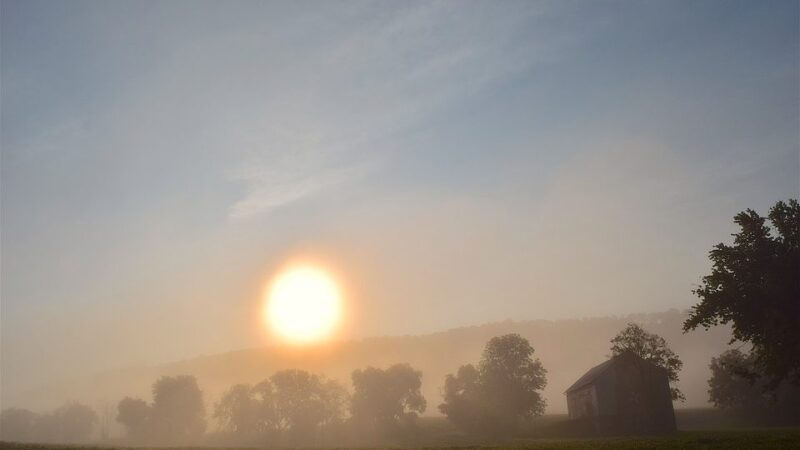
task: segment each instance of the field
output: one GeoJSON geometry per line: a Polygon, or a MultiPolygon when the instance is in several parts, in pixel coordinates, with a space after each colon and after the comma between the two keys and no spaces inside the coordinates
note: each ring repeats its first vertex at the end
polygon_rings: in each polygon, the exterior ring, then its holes
{"type": "MultiPolygon", "coordinates": [[[[561,450],[582,449],[743,449],[800,449],[800,427],[765,427],[733,417],[712,409],[677,409],[676,416],[679,431],[668,435],[591,438],[563,437],[563,426],[567,420],[566,415],[560,414],[545,415],[537,419],[534,430],[526,438],[492,439],[483,439],[467,436],[457,430],[442,417],[421,417],[417,434],[401,443],[396,442],[357,447],[365,450],[383,448],[422,449],[499,449],[561,450]]],[[[119,450],[132,448],[112,443],[80,446],[4,443],[0,442],[0,448],[11,450],[34,450],[51,449],[74,450],[119,450]]],[[[217,445],[209,443],[205,446],[186,447],[181,450],[235,449],[254,448],[248,447],[217,445]]],[[[348,448],[343,445],[333,448],[348,448]]]]}
{"type": "MultiPolygon", "coordinates": [[[[418,448],[461,449],[481,448],[490,449],[561,449],[565,450],[578,449],[741,449],[800,449],[800,429],[765,429],[759,430],[725,431],[682,431],[669,436],[655,437],[631,437],[596,439],[534,439],[509,441],[501,444],[492,444],[449,447],[420,447],[418,448]]],[[[11,450],[69,449],[119,450],[119,448],[107,447],[48,446],[33,444],[19,444],[1,443],[0,447],[11,450]]],[[[200,447],[206,449],[210,447],[200,447]]]]}

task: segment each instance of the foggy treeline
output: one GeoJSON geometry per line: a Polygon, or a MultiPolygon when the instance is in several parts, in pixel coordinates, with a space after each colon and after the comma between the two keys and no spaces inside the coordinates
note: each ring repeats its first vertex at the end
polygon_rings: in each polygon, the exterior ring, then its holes
{"type": "MultiPolygon", "coordinates": [[[[76,380],[67,380],[19,395],[4,395],[4,407],[17,406],[15,414],[5,415],[19,423],[31,422],[32,440],[62,442],[84,436],[88,439],[105,435],[113,437],[144,435],[152,437],[160,433],[143,425],[137,432],[136,418],[159,411],[155,381],[164,379],[181,380],[180,386],[194,385],[201,394],[206,436],[236,436],[240,440],[247,441],[242,435],[230,432],[231,422],[222,420],[215,408],[247,395],[257,397],[268,385],[276,392],[281,383],[271,378],[288,370],[306,374],[309,384],[325,387],[317,389],[319,399],[326,398],[333,418],[352,415],[349,403],[335,401],[332,392],[353,391],[353,373],[359,369],[366,374],[372,373],[368,367],[387,369],[400,362],[406,363],[415,371],[421,372],[419,394],[426,404],[426,408],[403,411],[421,416],[437,416],[444,413],[437,406],[445,402],[447,375],[458,376],[462,365],[479,362],[487,342],[493,337],[516,333],[535,346],[536,357],[547,371],[545,386],[539,390],[542,411],[548,413],[566,413],[564,390],[589,368],[606,360],[611,353],[609,342],[628,322],[640,323],[648,330],[663,336],[684,362],[677,385],[687,398],[676,407],[708,406],[709,362],[727,349],[730,333],[726,327],[718,327],[705,332],[682,334],[680,328],[687,315],[676,311],[659,313],[570,320],[509,321],[457,329],[421,336],[382,337],[321,345],[300,350],[281,347],[272,347],[244,350],[186,360],[157,367],[126,368],[76,380]],[[50,413],[76,401],[95,411],[94,426],[88,434],[39,433],[38,421],[53,422],[50,418],[64,415],[50,413]],[[118,421],[118,406],[124,406],[123,422],[118,421]],[[33,414],[21,408],[41,413],[33,414]]],[[[343,425],[336,420],[325,418],[317,436],[326,441],[343,438],[343,425]]],[[[398,416],[397,424],[407,426],[413,423],[411,416],[398,416]]],[[[281,439],[289,439],[293,432],[284,429],[281,439]]],[[[15,426],[3,429],[4,435],[15,426]]]]}
{"type": "MultiPolygon", "coordinates": [[[[195,377],[190,375],[161,376],[151,385],[150,400],[128,395],[117,402],[113,419],[124,428],[124,435],[110,440],[133,445],[227,444],[268,446],[347,445],[370,443],[411,442],[420,435],[420,416],[431,408],[422,392],[423,372],[408,363],[396,363],[385,368],[367,367],[352,371],[349,386],[320,374],[300,369],[279,370],[255,383],[238,383],[228,387],[216,401],[209,402],[195,377]]],[[[544,414],[546,402],[541,392],[549,382],[549,373],[529,340],[516,333],[491,337],[485,344],[479,359],[462,365],[439,381],[444,398],[436,407],[461,434],[490,436],[524,434],[537,427],[535,418],[544,414]]],[[[742,414],[761,415],[768,413],[779,422],[789,423],[800,419],[800,388],[785,383],[768,399],[758,387],[759,380],[745,379],[735,368],[746,367],[748,356],[738,350],[729,350],[710,360],[711,376],[707,381],[711,401],[718,407],[742,414]]],[[[11,441],[74,443],[89,441],[96,437],[97,425],[101,425],[100,438],[107,441],[107,423],[100,423],[98,414],[85,404],[71,402],[51,412],[39,414],[20,408],[9,408],[0,413],[0,439],[11,441]]],[[[611,356],[631,352],[667,370],[675,400],[681,401],[683,394],[676,386],[683,363],[664,338],[634,323],[629,323],[605,344],[611,356]]]]}
{"type": "MultiPolygon", "coordinates": [[[[6,391],[3,395],[5,406],[23,406],[37,410],[53,409],[68,401],[79,399],[99,410],[108,406],[125,396],[146,397],[150,395],[150,383],[161,376],[187,374],[195,376],[203,388],[207,401],[217,401],[230,386],[240,383],[257,384],[267,375],[286,369],[295,368],[326,375],[330,379],[349,380],[353,370],[369,366],[387,367],[399,361],[406,362],[424,373],[421,392],[430,403],[442,401],[441,380],[465,362],[478,360],[486,342],[493,336],[517,333],[535,345],[537,356],[548,369],[548,385],[542,390],[547,413],[565,413],[567,407],[563,391],[590,367],[604,361],[609,354],[608,341],[629,322],[640,323],[647,329],[664,337],[684,361],[679,386],[686,397],[683,407],[709,407],[706,380],[710,377],[709,360],[727,350],[731,335],[728,327],[718,327],[705,331],[683,334],[680,329],[687,315],[675,310],[659,313],[562,320],[508,321],[454,329],[425,335],[381,337],[350,341],[321,344],[301,350],[278,346],[249,349],[195,358],[157,366],[127,367],[80,378],[58,380],[46,385],[19,392],[6,391]]],[[[429,409],[425,414],[438,414],[435,409],[429,409]]]]}

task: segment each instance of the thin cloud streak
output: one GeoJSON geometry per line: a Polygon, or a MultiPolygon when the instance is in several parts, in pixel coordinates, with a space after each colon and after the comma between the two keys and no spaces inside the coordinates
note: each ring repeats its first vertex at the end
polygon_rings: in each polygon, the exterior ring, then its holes
{"type": "Polygon", "coordinates": [[[261,134],[259,148],[234,173],[232,180],[245,183],[245,193],[229,209],[229,219],[236,221],[255,217],[337,186],[346,181],[355,181],[388,158],[394,147],[390,142],[399,134],[412,129],[453,104],[532,66],[540,49],[530,43],[521,44],[514,39],[539,12],[526,7],[508,21],[508,15],[484,14],[459,9],[450,3],[421,3],[393,12],[388,19],[371,21],[321,44],[326,51],[311,51],[311,56],[291,69],[297,75],[285,74],[282,78],[294,81],[283,87],[281,105],[291,105],[290,111],[282,112],[281,125],[261,134]]]}

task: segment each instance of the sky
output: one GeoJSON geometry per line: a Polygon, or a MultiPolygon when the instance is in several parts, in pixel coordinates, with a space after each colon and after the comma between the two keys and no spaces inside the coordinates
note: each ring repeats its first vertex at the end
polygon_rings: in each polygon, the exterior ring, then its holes
{"type": "Polygon", "coordinates": [[[797,2],[702,1],[648,2],[394,2],[390,1],[218,2],[80,2],[3,1],[0,5],[0,300],[2,395],[64,377],[133,364],[148,364],[268,344],[258,313],[265,280],[288,261],[304,258],[322,263],[336,274],[347,294],[347,321],[340,338],[416,334],[507,319],[554,319],[684,309],[695,303],[691,291],[709,269],[707,251],[735,231],[731,217],[749,207],[765,214],[777,200],[800,197],[800,38],[797,2]]]}

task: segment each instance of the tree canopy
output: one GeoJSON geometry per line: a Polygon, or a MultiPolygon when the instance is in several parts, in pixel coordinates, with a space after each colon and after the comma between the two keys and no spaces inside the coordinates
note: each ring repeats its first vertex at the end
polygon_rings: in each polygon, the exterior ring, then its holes
{"type": "Polygon", "coordinates": [[[796,199],[774,204],[766,218],[749,209],[736,215],[733,221],[741,228],[734,236],[734,245],[718,244],[708,253],[712,264],[711,273],[703,278],[701,286],[693,291],[701,300],[692,308],[689,317],[684,324],[684,331],[694,330],[699,326],[706,328],[720,324],[731,324],[734,340],[753,344],[754,363],[763,375],[770,379],[765,388],[774,389],[784,380],[800,385],[800,290],[800,205],[796,199]],[[766,224],[768,218],[772,226],[766,224]]]}
{"type": "Polygon", "coordinates": [[[251,385],[247,384],[237,384],[225,392],[215,407],[213,415],[218,421],[220,429],[227,432],[239,434],[250,434],[257,431],[260,418],[261,408],[251,385]]]}
{"type": "Polygon", "coordinates": [[[98,421],[97,415],[93,409],[79,402],[70,402],[50,412],[38,414],[25,409],[11,408],[4,410],[0,414],[0,440],[21,442],[70,443],[80,443],[88,441],[98,421]]]}
{"type": "Polygon", "coordinates": [[[386,369],[382,369],[371,367],[355,370],[352,374],[352,380],[354,391],[351,402],[351,412],[354,422],[372,429],[383,431],[390,431],[395,429],[403,422],[413,421],[417,414],[425,411],[427,404],[421,392],[422,381],[422,372],[416,370],[407,364],[395,364],[386,369]]]}
{"type": "Polygon", "coordinates": [[[137,441],[143,439],[148,436],[148,430],[150,415],[150,407],[146,401],[137,398],[125,397],[118,403],[116,420],[125,427],[128,438],[137,441]]]}
{"type": "Polygon", "coordinates": [[[709,381],[709,400],[718,408],[734,411],[738,414],[764,421],[774,422],[795,423],[800,419],[800,387],[785,381],[773,389],[764,389],[768,381],[763,375],[759,375],[759,369],[756,363],[756,357],[753,353],[746,354],[737,349],[733,349],[724,352],[718,357],[712,358],[710,366],[712,375],[709,381]]]}
{"type": "Polygon", "coordinates": [[[684,400],[685,396],[674,384],[679,381],[679,373],[683,365],[679,357],[669,348],[665,339],[656,334],[649,333],[636,323],[630,323],[610,341],[612,345],[611,349],[612,355],[616,356],[625,352],[630,352],[666,370],[671,384],[670,389],[673,400],[684,400]]]}
{"type": "Polygon", "coordinates": [[[85,442],[90,436],[94,428],[98,421],[98,417],[95,411],[89,407],[81,403],[75,402],[71,402],[57,409],[53,413],[59,422],[59,426],[61,433],[61,441],[70,443],[85,442]]]}
{"type": "Polygon", "coordinates": [[[313,435],[320,427],[342,418],[344,403],[344,389],[338,383],[326,381],[320,376],[301,370],[284,370],[274,374],[270,379],[274,389],[275,407],[280,427],[289,431],[295,440],[313,435]]]}
{"type": "Polygon", "coordinates": [[[546,371],[538,359],[533,358],[534,350],[528,341],[517,334],[509,334],[493,338],[487,343],[477,368],[470,364],[461,366],[455,375],[451,374],[446,376],[444,390],[444,402],[438,408],[452,423],[466,431],[489,433],[500,433],[514,430],[522,423],[544,412],[545,403],[540,392],[546,386],[546,371]]]}
{"type": "Polygon", "coordinates": [[[325,428],[342,420],[346,391],[339,383],[302,370],[284,370],[276,373],[271,377],[253,386],[246,384],[235,385],[225,393],[215,407],[213,416],[218,420],[221,430],[247,440],[276,441],[281,438],[282,432],[293,444],[304,443],[313,443],[315,437],[325,428]]]}
{"type": "Polygon", "coordinates": [[[181,375],[176,377],[164,376],[155,382],[152,388],[153,396],[153,402],[150,413],[155,438],[160,442],[171,443],[183,443],[195,440],[202,435],[206,428],[205,411],[202,394],[194,376],[181,375]]]}

